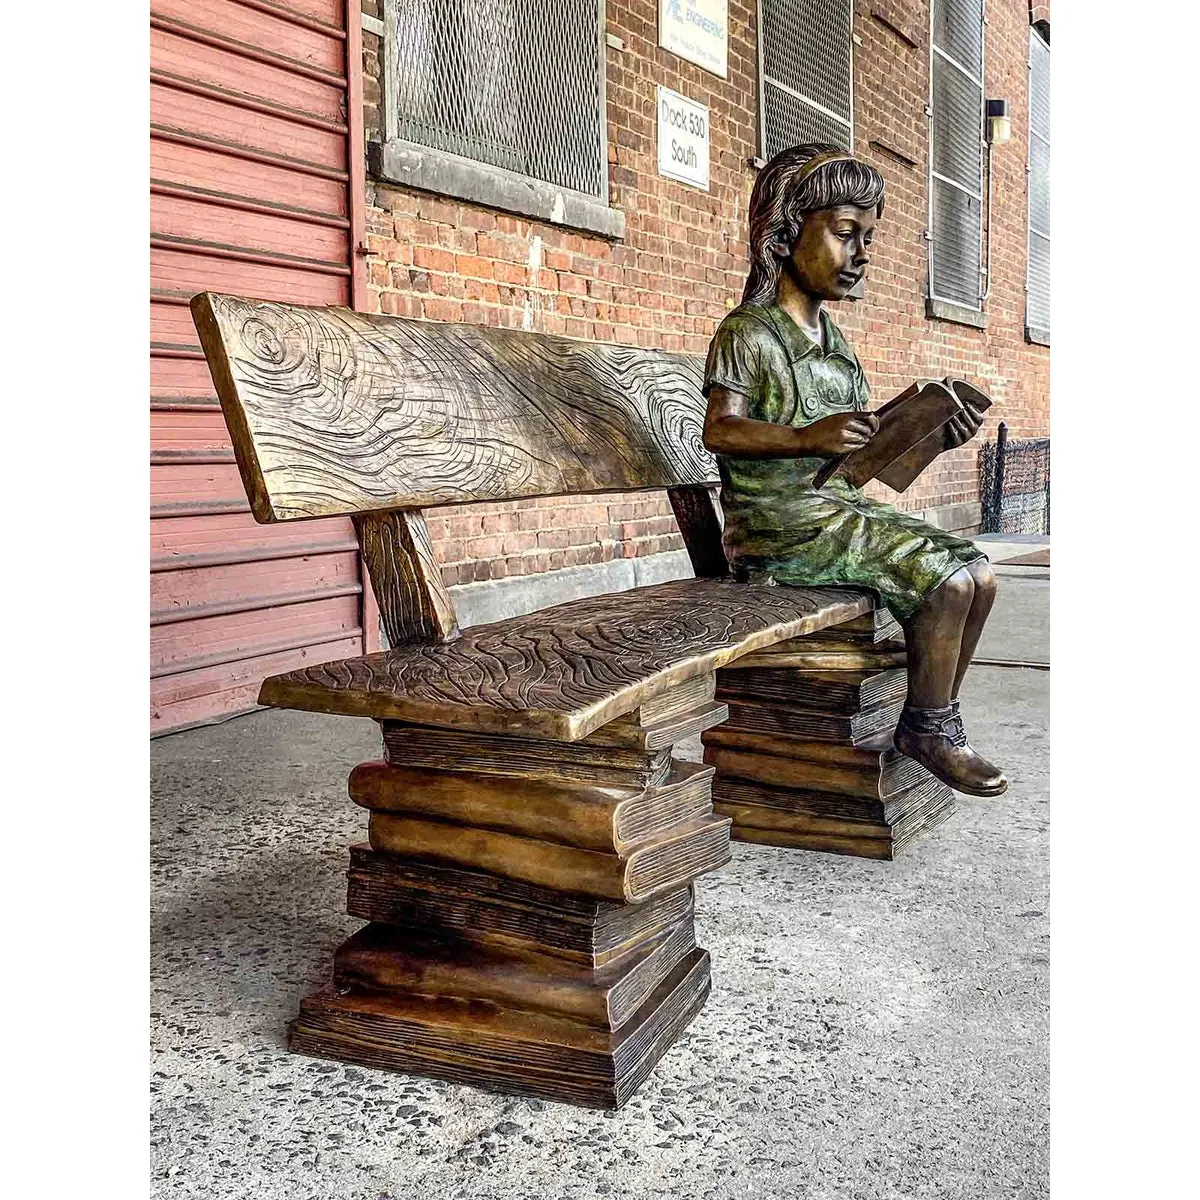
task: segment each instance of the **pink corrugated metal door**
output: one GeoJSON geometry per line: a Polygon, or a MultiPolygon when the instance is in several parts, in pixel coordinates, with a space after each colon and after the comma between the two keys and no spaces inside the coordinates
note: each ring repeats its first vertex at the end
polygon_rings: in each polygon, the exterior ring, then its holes
{"type": "Polygon", "coordinates": [[[352,525],[344,518],[259,527],[249,513],[223,420],[187,308],[191,295],[205,289],[304,303],[346,304],[361,300],[363,182],[360,19],[357,2],[328,0],[153,0],[151,18],[151,726],[155,733],[253,709],[259,682],[266,674],[362,652],[365,629],[373,629],[352,525]]]}

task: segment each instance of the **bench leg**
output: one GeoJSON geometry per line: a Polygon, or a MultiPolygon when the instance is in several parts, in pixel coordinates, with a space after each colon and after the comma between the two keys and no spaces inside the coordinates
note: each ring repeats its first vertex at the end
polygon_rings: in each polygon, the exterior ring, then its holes
{"type": "MultiPolygon", "coordinates": [[[[640,733],[626,718],[571,746],[383,723],[389,761],[362,765],[351,775],[351,797],[370,810],[370,843],[351,847],[347,911],[369,922],[337,950],[330,984],[303,1000],[288,1043],[295,1052],[589,1107],[618,1108],[629,1098],[702,1007],[710,990],[708,952],[695,946],[692,879],[729,860],[729,821],[712,814],[712,768],[672,762],[669,747],[630,747],[640,733]]],[[[708,703],[680,725],[692,733],[725,717],[709,686],[708,703]]]]}
{"type": "Polygon", "coordinates": [[[728,705],[731,717],[722,727],[704,733],[705,762],[715,767],[714,810],[732,819],[734,840],[890,860],[915,837],[947,819],[954,810],[954,793],[918,764],[893,750],[892,738],[906,691],[902,634],[885,609],[772,648],[717,673],[717,698],[728,705]]]}

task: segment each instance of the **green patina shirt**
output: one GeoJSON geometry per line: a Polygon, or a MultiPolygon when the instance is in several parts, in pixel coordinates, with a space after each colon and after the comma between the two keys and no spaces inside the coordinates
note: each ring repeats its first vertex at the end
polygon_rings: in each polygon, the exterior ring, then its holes
{"type": "MultiPolygon", "coordinates": [[[[820,457],[763,459],[718,455],[725,519],[724,546],[736,574],[767,574],[780,583],[799,585],[847,584],[871,588],[898,617],[908,618],[928,594],[962,566],[983,557],[974,545],[872,499],[837,476],[818,491],[812,487],[813,476],[826,460],[820,457]]],[[[703,392],[717,386],[746,396],[748,418],[799,428],[832,414],[866,410],[869,394],[865,373],[845,338],[823,309],[820,315],[823,345],[816,345],[779,305],[742,304],[724,319],[710,345],[703,392]]]]}

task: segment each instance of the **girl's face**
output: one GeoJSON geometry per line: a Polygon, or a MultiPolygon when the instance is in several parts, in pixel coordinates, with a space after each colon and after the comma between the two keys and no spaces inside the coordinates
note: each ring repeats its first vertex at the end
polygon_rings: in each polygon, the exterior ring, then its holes
{"type": "Polygon", "coordinates": [[[807,294],[829,301],[842,300],[861,279],[869,262],[868,249],[873,239],[876,222],[876,210],[846,205],[805,214],[799,236],[792,246],[786,266],[801,289],[807,294]]]}

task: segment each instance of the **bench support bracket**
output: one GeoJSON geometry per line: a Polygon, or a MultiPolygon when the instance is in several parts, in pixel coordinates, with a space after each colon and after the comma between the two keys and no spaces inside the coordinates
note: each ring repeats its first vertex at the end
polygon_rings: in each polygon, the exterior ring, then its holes
{"type": "Polygon", "coordinates": [[[419,510],[397,510],[356,514],[353,521],[378,602],[381,622],[391,647],[414,643],[447,642],[459,637],[459,628],[453,602],[443,582],[424,517],[419,510]]]}

